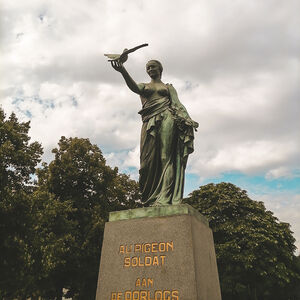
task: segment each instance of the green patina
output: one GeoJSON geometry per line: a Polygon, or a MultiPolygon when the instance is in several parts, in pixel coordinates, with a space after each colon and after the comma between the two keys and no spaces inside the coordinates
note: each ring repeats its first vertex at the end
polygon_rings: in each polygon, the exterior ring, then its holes
{"type": "Polygon", "coordinates": [[[189,205],[185,204],[178,205],[157,206],[151,207],[141,208],[126,210],[122,211],[110,212],[109,217],[109,221],[116,221],[134,219],[144,218],[159,217],[164,217],[178,215],[190,215],[195,216],[198,220],[202,222],[208,226],[208,222],[206,218],[200,213],[195,209],[189,205]]]}
{"type": "MultiPolygon", "coordinates": [[[[188,157],[193,151],[194,130],[198,127],[198,123],[192,120],[183,104],[179,100],[176,90],[172,85],[163,83],[161,79],[163,68],[161,63],[156,60],[150,60],[146,66],[146,70],[151,79],[150,83],[141,83],[137,84],[131,77],[123,65],[127,58],[128,50],[125,49],[121,55],[107,55],[111,60],[112,67],[122,75],[129,89],[140,96],[142,104],[142,109],[138,112],[141,114],[143,125],[142,125],[140,145],[140,159],[139,182],[141,193],[141,201],[150,205],[160,206],[173,205],[180,205],[183,197],[184,185],[184,178],[188,157]]],[[[163,212],[169,212],[173,214],[173,210],[162,208],[163,212]]],[[[178,208],[173,208],[176,213],[178,208]]],[[[153,207],[150,210],[152,215],[153,207]]],[[[154,209],[155,212],[160,210],[154,209]]]]}

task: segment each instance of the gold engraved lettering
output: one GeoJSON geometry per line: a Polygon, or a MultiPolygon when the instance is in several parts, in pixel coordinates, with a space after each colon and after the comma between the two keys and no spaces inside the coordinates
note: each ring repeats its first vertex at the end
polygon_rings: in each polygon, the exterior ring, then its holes
{"type": "Polygon", "coordinates": [[[145,291],[140,291],[140,300],[148,300],[147,297],[147,292],[145,291]]]}
{"type": "Polygon", "coordinates": [[[135,284],[136,287],[143,287],[148,288],[153,287],[153,278],[137,278],[135,284]]]}
{"type": "Polygon", "coordinates": [[[141,283],[140,279],[138,278],[136,281],[135,285],[136,287],[140,287],[141,283]]]}
{"type": "Polygon", "coordinates": [[[111,293],[111,300],[116,300],[116,293],[111,293]]]}
{"type": "Polygon", "coordinates": [[[154,300],[151,296],[151,292],[149,290],[147,296],[148,294],[148,300],[154,300]]]}
{"type": "Polygon", "coordinates": [[[132,299],[135,300],[139,300],[139,291],[133,291],[132,295],[132,299]]]}
{"type": "Polygon", "coordinates": [[[156,253],[158,249],[158,243],[154,242],[155,243],[152,243],[151,251],[152,250],[151,252],[154,253],[156,253]]]}
{"type": "Polygon", "coordinates": [[[144,245],[144,252],[147,253],[151,252],[151,244],[147,243],[144,245]]]}
{"type": "Polygon", "coordinates": [[[166,250],[166,243],[164,242],[160,242],[158,246],[159,252],[165,252],[166,250]]]}
{"type": "Polygon", "coordinates": [[[127,254],[132,252],[132,245],[128,245],[130,246],[126,246],[125,250],[127,251],[125,251],[126,253],[127,254]]]}
{"type": "Polygon", "coordinates": [[[151,266],[152,261],[152,257],[148,256],[145,256],[145,266],[151,266]]]}
{"type": "Polygon", "coordinates": [[[141,285],[143,286],[141,287],[147,287],[147,283],[145,278],[143,278],[142,281],[141,285]]]}
{"type": "Polygon", "coordinates": [[[162,297],[162,291],[158,291],[160,290],[156,291],[155,290],[154,296],[155,300],[163,300],[162,297]]]}
{"type": "Polygon", "coordinates": [[[175,291],[172,291],[172,300],[179,300],[179,293],[176,289],[175,291]]]}
{"type": "Polygon", "coordinates": [[[156,255],[154,256],[145,256],[144,258],[139,256],[129,257],[125,257],[124,260],[124,267],[142,267],[157,266],[161,266],[165,265],[166,261],[166,256],[164,255],[159,255],[161,256],[156,255]]]}
{"type": "Polygon", "coordinates": [[[111,294],[111,298],[110,300],[158,300],[179,300],[179,294],[178,290],[155,290],[153,295],[151,291],[141,290],[134,290],[132,291],[128,290],[124,293],[118,292],[117,293],[113,293],[111,294]]]}
{"type": "Polygon", "coordinates": [[[144,266],[144,263],[141,263],[141,257],[138,257],[138,265],[139,267],[144,266]]]}
{"type": "Polygon", "coordinates": [[[130,267],[130,257],[125,257],[124,260],[124,267],[130,267]]]}
{"type": "Polygon", "coordinates": [[[171,300],[171,292],[167,290],[163,292],[163,300],[171,300]]]}
{"type": "Polygon", "coordinates": [[[119,293],[118,291],[117,296],[117,300],[122,300],[122,293],[119,293]]]}
{"type": "Polygon", "coordinates": [[[136,267],[138,264],[138,257],[134,257],[131,259],[131,263],[132,267],[136,267]]]}
{"type": "Polygon", "coordinates": [[[152,278],[148,278],[147,281],[147,285],[148,289],[149,287],[153,287],[153,279],[152,278]]]}
{"type": "Polygon", "coordinates": [[[142,244],[135,244],[134,251],[135,252],[141,252],[142,250],[142,244]]]}
{"type": "Polygon", "coordinates": [[[126,291],[125,294],[125,300],[131,300],[131,291],[126,291]]]}
{"type": "Polygon", "coordinates": [[[167,251],[169,251],[169,248],[173,251],[174,248],[173,241],[169,242],[167,242],[167,247],[166,245],[167,251]]]}
{"type": "Polygon", "coordinates": [[[111,294],[111,300],[122,300],[122,297],[123,293],[121,292],[116,292],[118,293],[114,292],[112,293],[111,294]]]}
{"type": "Polygon", "coordinates": [[[169,241],[171,242],[159,242],[145,243],[141,243],[125,245],[120,245],[119,250],[119,254],[129,254],[133,252],[136,253],[155,253],[160,252],[160,253],[172,251],[174,250],[174,245],[173,241],[169,241]]]}
{"type": "Polygon", "coordinates": [[[154,265],[158,266],[159,264],[158,258],[159,257],[155,256],[153,258],[153,266],[156,266],[154,265]]]}

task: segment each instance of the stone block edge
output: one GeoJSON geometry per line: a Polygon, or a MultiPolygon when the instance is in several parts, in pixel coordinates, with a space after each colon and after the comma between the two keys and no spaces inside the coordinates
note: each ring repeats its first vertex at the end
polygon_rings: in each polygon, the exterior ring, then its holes
{"type": "Polygon", "coordinates": [[[196,217],[200,221],[209,227],[209,222],[204,216],[191,206],[187,204],[180,204],[178,205],[158,206],[133,209],[111,212],[109,214],[109,222],[127,220],[146,218],[161,217],[169,217],[179,215],[190,215],[196,217]]]}

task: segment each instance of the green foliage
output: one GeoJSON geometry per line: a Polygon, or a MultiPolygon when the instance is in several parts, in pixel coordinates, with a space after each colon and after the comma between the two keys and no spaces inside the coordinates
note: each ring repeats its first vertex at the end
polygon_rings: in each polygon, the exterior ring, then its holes
{"type": "Polygon", "coordinates": [[[110,211],[137,207],[140,196],[137,183],[124,174],[119,174],[117,168],[113,169],[107,166],[100,150],[96,145],[92,145],[87,139],[72,138],[68,139],[62,137],[57,148],[53,150],[56,158],[48,165],[44,163],[37,171],[36,166],[40,159],[42,152],[41,146],[38,142],[29,143],[29,122],[23,123],[19,122],[13,113],[7,120],[2,109],[0,109],[0,251],[1,255],[0,266],[0,299],[25,299],[29,297],[35,298],[41,296],[46,299],[61,299],[64,287],[74,299],[94,299],[97,280],[104,225],[110,211]],[[30,178],[36,174],[38,180],[34,183],[30,178]]]}
{"type": "MultiPolygon", "coordinates": [[[[300,299],[300,284],[299,280],[297,280],[291,283],[291,292],[292,296],[291,299],[298,300],[300,299]]],[[[298,255],[295,259],[295,268],[297,273],[300,274],[300,255],[298,255]]]]}
{"type": "Polygon", "coordinates": [[[59,142],[59,147],[54,149],[55,158],[48,166],[44,163],[43,168],[38,170],[38,192],[46,192],[52,194],[55,200],[68,205],[69,209],[66,218],[62,218],[61,222],[52,220],[54,228],[50,228],[45,234],[50,240],[46,242],[49,271],[48,282],[52,282],[56,291],[61,291],[63,287],[69,290],[68,295],[76,299],[94,299],[96,290],[97,279],[99,268],[100,255],[104,225],[110,211],[136,207],[139,196],[137,183],[124,174],[118,174],[117,168],[111,169],[106,163],[100,150],[96,145],[92,145],[88,139],[68,138],[62,137],[59,142]],[[50,253],[61,246],[68,245],[59,253],[50,253]]]}
{"type": "Polygon", "coordinates": [[[62,286],[60,283],[62,276],[59,270],[65,268],[67,263],[65,257],[69,252],[75,238],[72,234],[72,230],[74,226],[74,222],[69,219],[69,215],[73,213],[74,209],[69,201],[62,202],[54,198],[54,195],[39,189],[32,194],[32,210],[34,218],[31,228],[33,234],[31,239],[33,270],[35,283],[35,287],[31,291],[47,299],[55,299],[60,297],[62,293],[62,286]]]}
{"type": "Polygon", "coordinates": [[[35,168],[41,157],[42,153],[42,147],[38,142],[29,143],[30,137],[27,135],[30,128],[29,122],[23,123],[19,122],[14,113],[13,112],[7,120],[5,117],[4,111],[0,108],[0,200],[4,195],[4,193],[10,193],[21,189],[25,190],[30,182],[30,175],[35,172],[35,168]]]}
{"type": "Polygon", "coordinates": [[[32,215],[32,201],[29,194],[33,191],[33,186],[30,176],[35,172],[35,168],[40,159],[42,152],[41,146],[38,142],[29,143],[28,132],[30,128],[29,123],[19,123],[14,113],[7,119],[2,109],[0,107],[0,251],[1,255],[0,266],[0,298],[7,297],[7,298],[20,297],[29,293],[33,286],[32,261],[32,248],[31,243],[33,218],[32,215]]]}
{"type": "Polygon", "coordinates": [[[184,201],[190,204],[209,219],[214,236],[223,300],[263,299],[277,299],[288,300],[288,293],[299,278],[300,273],[295,268],[295,259],[294,252],[296,248],[294,244],[295,240],[292,235],[289,224],[280,222],[274,217],[272,212],[266,210],[263,203],[251,200],[245,191],[229,183],[208,184],[191,193],[189,198],[184,201]]]}

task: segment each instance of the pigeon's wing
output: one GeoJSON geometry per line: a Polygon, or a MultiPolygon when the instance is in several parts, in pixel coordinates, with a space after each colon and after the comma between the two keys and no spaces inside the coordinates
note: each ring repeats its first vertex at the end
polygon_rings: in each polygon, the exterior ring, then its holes
{"type": "Polygon", "coordinates": [[[141,45],[140,45],[133,48],[127,50],[122,53],[123,54],[128,54],[133,52],[140,48],[147,46],[149,45],[146,43],[141,45]]]}
{"type": "Polygon", "coordinates": [[[119,60],[121,63],[125,63],[126,62],[128,58],[128,54],[124,53],[123,52],[120,56],[119,60]]]}
{"type": "Polygon", "coordinates": [[[120,54],[103,54],[106,56],[110,59],[115,60],[116,60],[120,58],[120,54]]]}
{"type": "Polygon", "coordinates": [[[147,44],[144,44],[140,45],[130,49],[127,49],[125,48],[122,54],[103,54],[106,56],[111,60],[120,60],[123,64],[128,58],[128,54],[133,52],[140,48],[147,46],[149,45],[147,44]]]}

